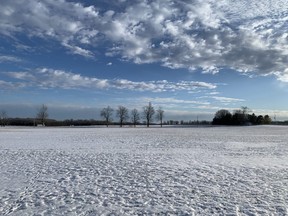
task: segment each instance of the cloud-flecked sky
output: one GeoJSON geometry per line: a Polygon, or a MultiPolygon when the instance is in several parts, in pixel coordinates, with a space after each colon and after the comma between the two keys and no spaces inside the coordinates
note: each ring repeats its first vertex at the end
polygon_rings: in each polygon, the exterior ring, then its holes
{"type": "Polygon", "coordinates": [[[221,0],[217,1],[207,0],[95,0],[78,1],[72,0],[16,0],[1,0],[0,8],[0,109],[6,109],[8,115],[26,117],[35,115],[36,109],[42,104],[47,104],[51,118],[61,119],[70,118],[99,118],[99,109],[109,105],[115,108],[120,105],[141,110],[150,100],[155,107],[163,107],[167,119],[195,119],[197,115],[204,119],[211,119],[218,109],[227,109],[232,111],[246,105],[257,114],[269,114],[283,119],[288,118],[288,103],[287,99],[288,85],[288,2],[284,0],[261,0],[252,2],[247,0],[221,0]]]}

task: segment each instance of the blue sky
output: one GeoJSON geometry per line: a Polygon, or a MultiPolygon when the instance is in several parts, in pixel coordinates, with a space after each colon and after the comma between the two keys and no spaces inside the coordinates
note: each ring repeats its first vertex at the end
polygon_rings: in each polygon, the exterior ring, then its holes
{"type": "Polygon", "coordinates": [[[19,0],[15,1],[3,0],[0,5],[0,110],[5,110],[10,117],[33,117],[41,104],[47,104],[51,118],[60,119],[74,118],[99,119],[99,110],[109,105],[115,109],[121,104],[130,109],[136,108],[140,110],[150,101],[156,108],[160,106],[165,110],[165,119],[182,119],[193,120],[197,118],[211,120],[215,112],[220,109],[234,110],[246,105],[257,114],[268,114],[281,120],[288,119],[288,103],[287,99],[288,87],[288,3],[284,0],[269,1],[225,0],[216,1],[206,0],[153,0],[75,1],[57,0],[29,1],[19,0]]]}

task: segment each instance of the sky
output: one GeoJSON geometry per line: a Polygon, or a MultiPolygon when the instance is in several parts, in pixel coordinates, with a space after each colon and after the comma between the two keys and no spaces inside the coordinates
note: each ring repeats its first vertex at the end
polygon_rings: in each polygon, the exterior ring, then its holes
{"type": "Polygon", "coordinates": [[[260,0],[256,1],[240,0],[123,0],[87,0],[83,1],[69,0],[0,0],[0,110],[5,110],[9,117],[34,117],[41,104],[47,104],[50,118],[59,119],[100,119],[100,110],[109,105],[116,110],[119,105],[125,106],[130,110],[135,108],[141,111],[150,101],[155,108],[161,107],[165,112],[165,119],[184,120],[211,120],[218,109],[226,109],[232,112],[245,105],[258,116],[268,114],[275,120],[288,120],[288,0],[260,0]]]}

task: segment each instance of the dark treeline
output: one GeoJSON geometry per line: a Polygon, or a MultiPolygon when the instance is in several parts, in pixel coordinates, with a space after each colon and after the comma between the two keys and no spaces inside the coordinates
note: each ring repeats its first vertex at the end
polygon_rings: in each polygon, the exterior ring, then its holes
{"type": "Polygon", "coordinates": [[[190,120],[189,121],[179,120],[181,121],[175,120],[167,120],[169,121],[165,121],[164,120],[163,125],[210,125],[211,123],[210,121],[202,120],[203,121],[193,120],[194,121],[190,120]]]}
{"type": "Polygon", "coordinates": [[[223,109],[216,112],[212,122],[213,125],[256,125],[267,124],[271,124],[272,121],[269,115],[260,115],[250,114],[248,113],[249,111],[247,107],[242,107],[241,109],[237,110],[235,110],[232,115],[228,110],[223,109]]]}
{"type": "Polygon", "coordinates": [[[288,125],[288,121],[274,121],[270,124],[277,125],[288,125]]]}
{"type": "MultiPolygon", "coordinates": [[[[89,120],[85,119],[72,119],[62,120],[46,119],[45,122],[45,126],[95,126],[106,125],[106,121],[102,120],[98,120],[92,119],[89,120]]],[[[5,125],[16,126],[42,126],[42,124],[40,120],[32,118],[7,118],[6,123],[5,125]]],[[[195,121],[197,120],[191,121],[193,120],[189,121],[180,120],[182,121],[174,120],[171,120],[167,121],[163,121],[162,125],[209,125],[212,123],[208,121],[195,121]]],[[[121,126],[119,122],[110,122],[109,125],[121,126]]],[[[134,126],[134,122],[125,122],[126,127],[127,126],[134,126]]],[[[136,125],[146,125],[145,121],[141,122],[137,122],[136,125]]],[[[151,125],[157,125],[159,124],[151,123],[151,125]]]]}
{"type": "MultiPolygon", "coordinates": [[[[46,119],[45,122],[45,126],[87,126],[98,125],[102,125],[106,122],[103,121],[91,119],[92,120],[81,120],[83,119],[73,120],[75,119],[62,120],[46,119]]],[[[6,125],[15,126],[37,126],[41,125],[42,127],[42,122],[37,119],[31,118],[9,118],[5,121],[7,121],[6,125]]]]}

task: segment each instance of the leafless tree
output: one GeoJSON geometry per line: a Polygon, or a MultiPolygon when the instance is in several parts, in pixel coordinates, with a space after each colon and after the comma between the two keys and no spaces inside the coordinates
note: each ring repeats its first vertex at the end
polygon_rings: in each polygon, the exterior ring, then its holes
{"type": "Polygon", "coordinates": [[[135,128],[136,126],[136,125],[139,121],[140,120],[140,116],[138,110],[137,109],[133,109],[131,112],[131,121],[133,124],[135,128]]]}
{"type": "Polygon", "coordinates": [[[118,106],[118,109],[116,111],[116,115],[119,119],[120,127],[122,127],[126,120],[127,121],[129,118],[129,113],[127,108],[123,106],[118,106]]]}
{"type": "Polygon", "coordinates": [[[4,110],[3,109],[0,113],[0,119],[1,123],[0,121],[2,127],[6,126],[7,125],[7,121],[8,117],[6,111],[4,110]]]}
{"type": "Polygon", "coordinates": [[[150,101],[148,105],[149,106],[144,106],[143,109],[143,117],[146,121],[147,128],[148,127],[149,127],[151,122],[153,121],[153,117],[155,113],[154,107],[152,105],[150,101]]]}
{"type": "Polygon", "coordinates": [[[102,109],[100,113],[101,117],[103,117],[106,123],[107,128],[108,127],[110,122],[113,121],[112,114],[113,116],[113,112],[114,110],[109,106],[107,107],[102,109]]]}
{"type": "Polygon", "coordinates": [[[249,111],[250,112],[252,111],[246,106],[242,106],[241,108],[242,112],[244,115],[248,115],[249,111]]]}
{"type": "Polygon", "coordinates": [[[163,111],[162,107],[159,107],[157,111],[156,109],[157,115],[156,114],[157,120],[161,121],[160,122],[161,128],[163,124],[162,125],[164,114],[164,109],[163,111]]]}
{"type": "Polygon", "coordinates": [[[49,115],[48,112],[48,107],[44,104],[42,104],[42,105],[38,110],[36,117],[40,122],[44,127],[45,125],[45,123],[49,115]]]}

